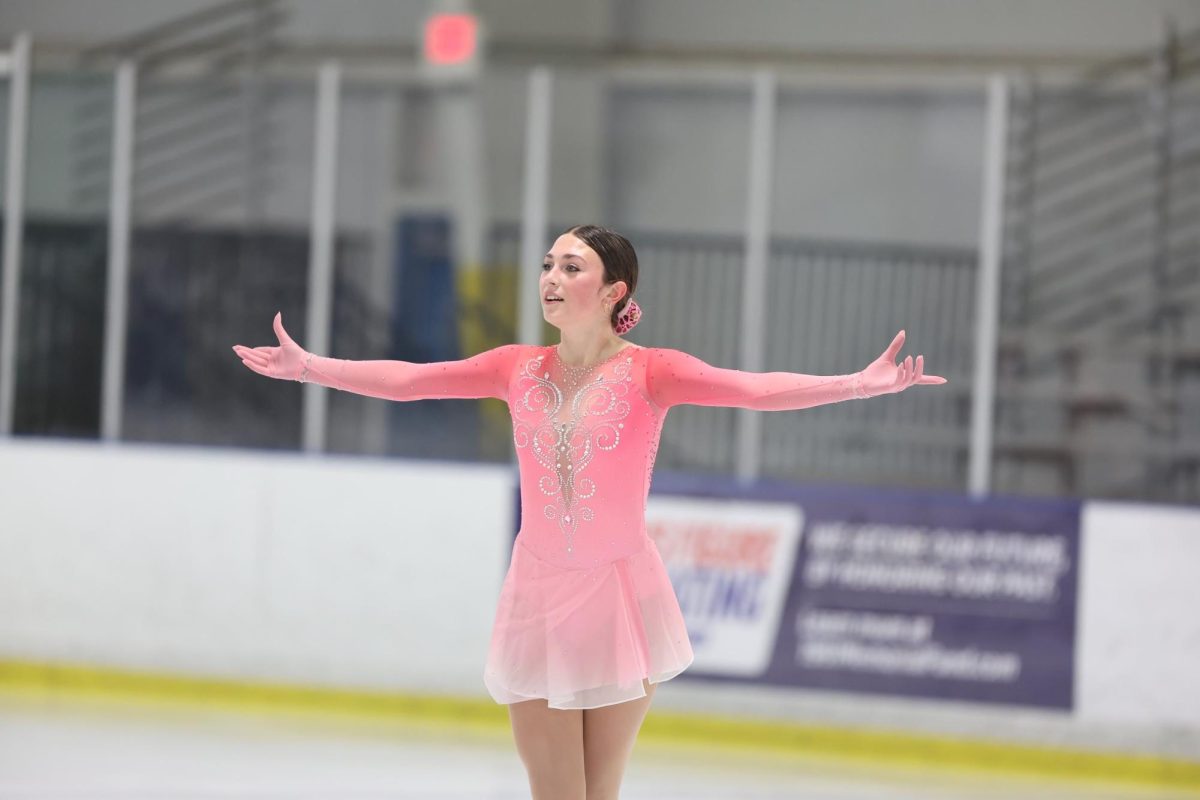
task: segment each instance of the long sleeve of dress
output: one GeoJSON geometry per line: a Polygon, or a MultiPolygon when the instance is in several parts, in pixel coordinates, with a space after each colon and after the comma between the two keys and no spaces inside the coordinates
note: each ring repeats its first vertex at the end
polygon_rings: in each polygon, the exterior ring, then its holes
{"type": "Polygon", "coordinates": [[[466,359],[426,363],[418,363],[395,360],[346,360],[314,355],[309,362],[305,380],[331,388],[378,398],[400,401],[440,398],[446,399],[493,398],[507,400],[507,387],[520,345],[510,344],[485,351],[466,359]]]}
{"type": "Polygon", "coordinates": [[[670,348],[655,348],[647,355],[646,384],[649,398],[662,409],[681,404],[737,407],[768,411],[800,409],[852,399],[864,399],[869,396],[862,390],[861,373],[827,376],[785,372],[758,373],[715,367],[688,353],[670,348]]]}

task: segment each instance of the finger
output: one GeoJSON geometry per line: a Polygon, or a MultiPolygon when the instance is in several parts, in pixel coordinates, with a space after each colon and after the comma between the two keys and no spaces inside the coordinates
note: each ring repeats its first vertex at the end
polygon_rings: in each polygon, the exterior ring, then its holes
{"type": "Polygon", "coordinates": [[[894,363],[897,355],[903,345],[905,337],[905,331],[901,330],[896,336],[885,350],[882,357],[886,358],[890,363],[894,363]]]}
{"type": "Polygon", "coordinates": [[[911,384],[915,371],[913,356],[909,355],[905,360],[905,364],[906,370],[905,374],[906,378],[906,386],[911,384]]]}
{"type": "Polygon", "coordinates": [[[920,380],[923,375],[923,355],[918,355],[915,364],[914,382],[920,380]]]}
{"type": "Polygon", "coordinates": [[[245,358],[254,353],[253,349],[240,345],[235,345],[233,348],[234,352],[241,358],[245,358]]]}
{"type": "Polygon", "coordinates": [[[247,351],[242,354],[243,360],[252,362],[264,368],[268,366],[270,362],[269,356],[252,351],[247,351]]]}
{"type": "Polygon", "coordinates": [[[243,359],[243,364],[253,371],[259,374],[266,375],[268,374],[264,369],[253,363],[243,359]]]}
{"type": "Polygon", "coordinates": [[[281,345],[288,343],[293,343],[293,341],[284,328],[281,319],[281,312],[277,312],[273,324],[274,330],[278,338],[281,345]]]}
{"type": "Polygon", "coordinates": [[[254,356],[265,359],[271,358],[274,353],[278,352],[280,348],[276,346],[261,346],[253,348],[244,348],[239,352],[244,356],[254,356]]]}
{"type": "Polygon", "coordinates": [[[924,384],[943,384],[947,382],[947,379],[943,377],[934,375],[925,375],[917,382],[924,384]]]}

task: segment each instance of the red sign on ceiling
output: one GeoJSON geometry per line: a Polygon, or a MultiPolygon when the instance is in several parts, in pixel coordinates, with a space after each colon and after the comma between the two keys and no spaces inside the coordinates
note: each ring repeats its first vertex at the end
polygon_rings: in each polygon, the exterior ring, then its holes
{"type": "Polygon", "coordinates": [[[428,19],[425,26],[424,49],[425,60],[432,64],[458,64],[468,61],[474,56],[477,46],[478,20],[473,14],[436,14],[428,19]]]}

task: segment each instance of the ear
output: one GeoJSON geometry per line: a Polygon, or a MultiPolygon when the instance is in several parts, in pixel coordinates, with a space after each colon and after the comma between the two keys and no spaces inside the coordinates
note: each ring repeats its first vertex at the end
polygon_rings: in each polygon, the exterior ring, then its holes
{"type": "Polygon", "coordinates": [[[614,292],[613,300],[614,306],[620,303],[624,298],[628,292],[627,284],[623,281],[618,281],[610,285],[614,292]]]}

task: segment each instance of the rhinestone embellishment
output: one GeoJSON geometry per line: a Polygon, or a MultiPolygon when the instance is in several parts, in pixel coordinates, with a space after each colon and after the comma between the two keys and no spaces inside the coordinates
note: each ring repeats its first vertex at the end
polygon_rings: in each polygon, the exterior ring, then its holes
{"type": "Polygon", "coordinates": [[[566,552],[572,555],[574,537],[582,524],[595,520],[594,510],[584,502],[595,495],[595,482],[583,474],[598,451],[613,451],[619,446],[624,419],[630,414],[628,395],[632,358],[627,355],[612,368],[612,378],[602,372],[592,377],[591,373],[616,359],[623,350],[596,364],[584,367],[570,367],[560,360],[554,348],[554,360],[563,372],[556,382],[545,367],[545,354],[527,360],[521,376],[524,389],[513,396],[514,442],[517,448],[529,448],[533,456],[546,470],[537,483],[539,490],[552,500],[543,507],[545,518],[557,521],[566,541],[566,552]],[[559,418],[563,411],[569,412],[569,419],[559,418]]]}

